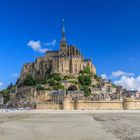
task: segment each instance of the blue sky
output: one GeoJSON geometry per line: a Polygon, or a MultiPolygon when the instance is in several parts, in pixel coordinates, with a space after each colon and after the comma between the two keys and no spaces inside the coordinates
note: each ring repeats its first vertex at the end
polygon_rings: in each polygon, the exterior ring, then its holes
{"type": "Polygon", "coordinates": [[[7,86],[11,82],[15,82],[18,74],[20,74],[20,71],[24,63],[29,62],[33,62],[37,56],[43,56],[44,54],[33,50],[27,44],[31,41],[39,42],[42,48],[45,48],[54,50],[59,48],[59,44],[61,36],[62,18],[66,19],[65,20],[66,36],[68,44],[74,44],[81,49],[84,56],[88,58],[88,57],[92,57],[93,61],[96,66],[98,75],[106,74],[109,79],[110,77],[113,81],[118,82],[127,87],[128,86],[135,88],[139,87],[140,81],[140,74],[139,70],[140,62],[139,60],[140,52],[140,1],[139,0],[0,0],[0,70],[0,87],[1,89],[7,86]],[[56,44],[54,41],[56,39],[56,44]],[[53,45],[51,42],[53,41],[53,45]]]}

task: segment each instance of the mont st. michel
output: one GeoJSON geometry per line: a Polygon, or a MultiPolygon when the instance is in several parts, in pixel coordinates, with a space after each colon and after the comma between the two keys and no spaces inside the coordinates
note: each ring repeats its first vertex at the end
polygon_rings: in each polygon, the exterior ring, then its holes
{"type": "MultiPolygon", "coordinates": [[[[64,20],[62,26],[62,33],[59,50],[53,51],[46,51],[45,56],[43,57],[39,57],[32,63],[26,63],[22,68],[20,76],[17,81],[15,85],[10,85],[6,91],[4,92],[8,92],[9,97],[6,98],[5,103],[8,108],[26,108],[28,107],[32,109],[62,110],[79,110],[83,109],[88,110],[93,110],[97,109],[101,110],[103,109],[107,110],[113,109],[117,110],[128,109],[140,109],[140,100],[131,100],[127,99],[128,95],[128,91],[124,89],[120,86],[114,84],[109,80],[105,79],[101,77],[96,74],[96,66],[92,63],[92,59],[85,59],[80,50],[75,45],[68,45],[65,33],[64,20]]],[[[136,97],[139,98],[139,93],[136,93],[136,97]]]]}
{"type": "Polygon", "coordinates": [[[33,63],[25,64],[22,70],[22,72],[20,78],[22,81],[29,75],[31,75],[34,79],[39,80],[43,80],[47,74],[58,73],[62,75],[71,75],[75,76],[79,74],[79,72],[84,70],[84,68],[89,67],[89,71],[94,74],[96,74],[96,69],[94,65],[92,64],[92,60],[90,59],[85,59],[82,55],[80,51],[77,47],[72,45],[68,45],[65,34],[64,20],[63,22],[62,31],[62,35],[60,43],[60,49],[55,51],[47,51],[44,57],[37,58],[35,62],[33,63]]]}
{"type": "Polygon", "coordinates": [[[140,0],[134,0],[58,0],[0,0],[0,68],[0,140],[140,140],[140,73],[139,69],[140,63],[139,59],[140,55],[140,0]]]}

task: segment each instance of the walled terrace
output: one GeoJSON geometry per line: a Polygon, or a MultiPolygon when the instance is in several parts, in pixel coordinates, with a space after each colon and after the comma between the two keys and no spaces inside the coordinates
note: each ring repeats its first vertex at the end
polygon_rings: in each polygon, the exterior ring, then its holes
{"type": "Polygon", "coordinates": [[[139,110],[140,108],[140,98],[138,98],[138,96],[135,98],[128,98],[119,94],[109,95],[111,94],[92,94],[91,96],[87,97],[85,97],[83,92],[81,91],[77,91],[55,90],[36,90],[35,88],[31,87],[22,87],[15,93],[11,93],[10,98],[9,107],[17,108],[24,107],[29,107],[34,109],[59,110],[139,110]]]}

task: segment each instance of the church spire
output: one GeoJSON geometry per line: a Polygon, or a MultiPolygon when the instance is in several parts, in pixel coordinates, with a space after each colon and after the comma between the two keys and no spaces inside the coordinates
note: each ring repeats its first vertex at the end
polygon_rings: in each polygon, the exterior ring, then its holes
{"type": "Polygon", "coordinates": [[[61,42],[66,42],[65,31],[64,23],[64,19],[61,21],[63,22],[62,25],[62,35],[61,42]]]}

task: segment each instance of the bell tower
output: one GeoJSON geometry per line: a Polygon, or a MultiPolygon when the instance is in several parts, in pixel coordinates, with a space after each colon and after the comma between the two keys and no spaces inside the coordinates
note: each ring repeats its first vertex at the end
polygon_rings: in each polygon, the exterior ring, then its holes
{"type": "Polygon", "coordinates": [[[62,35],[60,43],[60,55],[64,56],[68,55],[67,54],[68,49],[65,35],[65,28],[64,23],[64,19],[61,21],[63,22],[62,25],[62,35]]]}

